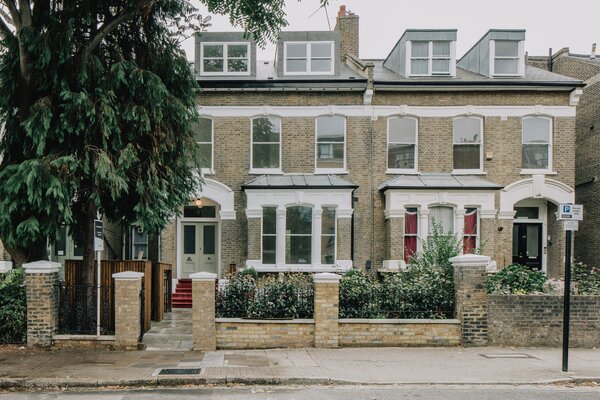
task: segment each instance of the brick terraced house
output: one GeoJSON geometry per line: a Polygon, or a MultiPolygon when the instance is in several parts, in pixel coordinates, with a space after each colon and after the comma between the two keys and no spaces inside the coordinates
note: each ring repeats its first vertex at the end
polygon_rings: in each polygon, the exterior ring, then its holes
{"type": "Polygon", "coordinates": [[[528,63],[550,71],[575,78],[584,82],[585,86],[582,91],[577,107],[576,130],[576,202],[584,205],[584,219],[580,224],[579,230],[575,235],[575,258],[591,266],[600,267],[600,260],[597,249],[594,245],[600,240],[600,183],[599,179],[600,169],[600,58],[596,56],[596,44],[593,44],[591,53],[587,55],[571,53],[568,48],[563,48],[551,56],[541,57],[529,57],[528,63]]]}
{"type": "Polygon", "coordinates": [[[525,64],[525,30],[490,30],[460,59],[456,53],[457,30],[407,30],[384,60],[359,59],[359,18],[341,6],[334,31],[281,32],[273,60],[257,61],[256,44],[239,33],[204,33],[196,39],[195,67],[201,89],[197,99],[201,118],[196,131],[204,182],[202,189],[155,240],[135,228],[122,228],[108,248],[114,257],[148,258],[173,264],[179,281],[198,271],[214,272],[222,278],[233,267],[252,267],[261,272],[302,272],[345,271],[353,267],[374,271],[391,271],[403,268],[431,231],[434,222],[463,241],[465,253],[480,249],[501,267],[517,261],[557,278],[564,269],[564,233],[555,215],[559,203],[575,202],[575,112],[582,81],[525,64]]]}

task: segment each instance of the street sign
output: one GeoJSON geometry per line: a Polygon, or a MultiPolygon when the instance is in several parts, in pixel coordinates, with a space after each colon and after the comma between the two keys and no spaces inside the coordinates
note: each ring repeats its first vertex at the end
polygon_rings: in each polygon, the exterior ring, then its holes
{"type": "Polygon", "coordinates": [[[558,220],[574,220],[579,221],[583,220],[583,205],[567,204],[560,204],[559,209],[559,213],[558,220]]]}
{"type": "Polygon", "coordinates": [[[103,232],[103,224],[102,220],[95,220],[94,223],[94,251],[103,251],[104,249],[103,232]]]}
{"type": "Polygon", "coordinates": [[[579,222],[578,220],[564,220],[563,223],[563,227],[565,231],[577,231],[579,222]]]}

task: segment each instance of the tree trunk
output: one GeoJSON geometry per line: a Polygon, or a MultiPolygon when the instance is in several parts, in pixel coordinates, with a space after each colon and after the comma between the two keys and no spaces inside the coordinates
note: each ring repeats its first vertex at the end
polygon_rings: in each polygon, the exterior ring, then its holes
{"type": "Polygon", "coordinates": [[[5,248],[11,256],[15,261],[16,265],[21,265],[30,262],[38,261],[43,260],[48,260],[47,241],[44,237],[44,239],[40,239],[31,245],[26,248],[16,247],[12,247],[5,245],[5,248]]]}

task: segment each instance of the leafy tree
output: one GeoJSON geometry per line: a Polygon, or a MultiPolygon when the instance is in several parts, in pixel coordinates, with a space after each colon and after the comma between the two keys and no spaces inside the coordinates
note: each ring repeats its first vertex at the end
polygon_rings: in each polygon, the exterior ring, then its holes
{"type": "MultiPolygon", "coordinates": [[[[61,224],[70,226],[71,232],[84,248],[84,261],[89,281],[93,270],[93,221],[99,212],[110,219],[138,223],[150,232],[158,232],[179,206],[187,202],[197,185],[190,160],[194,143],[191,127],[197,117],[195,109],[197,84],[179,43],[183,34],[198,29],[197,9],[187,0],[0,0],[0,122],[5,126],[0,146],[3,157],[0,166],[0,236],[11,255],[18,263],[47,258],[47,239],[53,240],[61,224]]],[[[286,25],[283,0],[201,0],[211,13],[228,14],[232,22],[250,32],[259,43],[274,38],[280,27],[286,25]]]]}

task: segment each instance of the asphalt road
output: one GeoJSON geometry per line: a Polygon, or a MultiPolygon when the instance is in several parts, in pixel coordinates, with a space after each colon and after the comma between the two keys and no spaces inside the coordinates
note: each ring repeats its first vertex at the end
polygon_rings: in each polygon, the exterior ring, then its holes
{"type": "Polygon", "coordinates": [[[336,386],[296,387],[285,386],[273,387],[236,387],[153,389],[112,390],[92,391],[16,393],[0,393],[0,399],[29,400],[52,400],[56,399],[77,400],[145,400],[149,399],[172,400],[209,400],[231,400],[235,399],[254,400],[374,400],[403,400],[407,399],[440,400],[585,400],[600,399],[600,386],[580,386],[496,386],[478,385],[474,386],[456,385],[429,385],[405,386],[336,386]]]}

